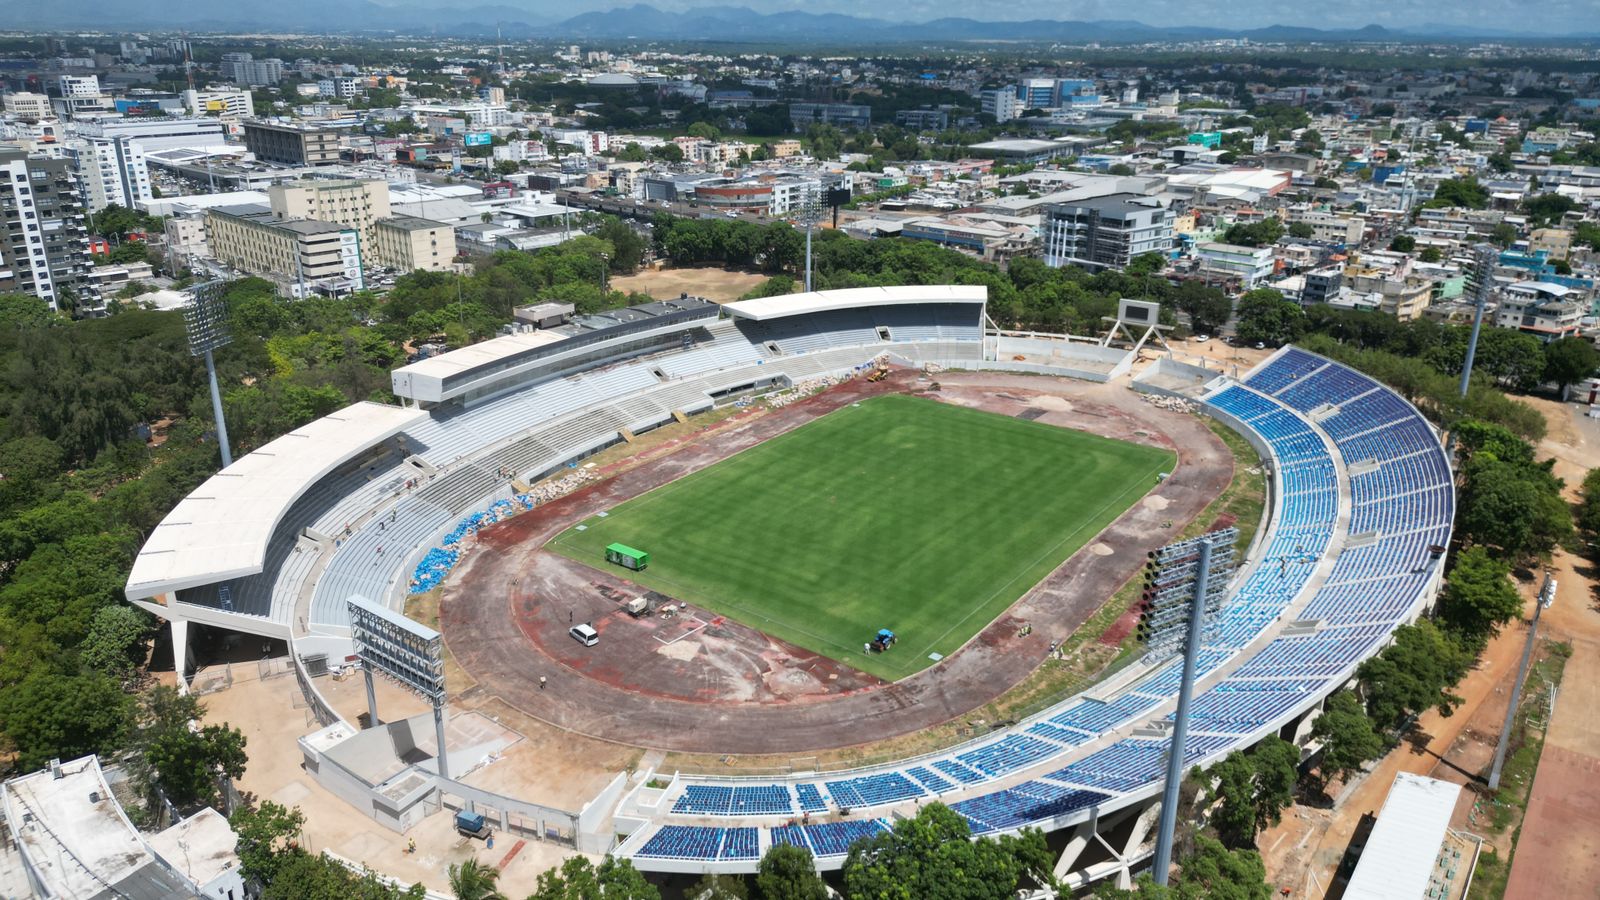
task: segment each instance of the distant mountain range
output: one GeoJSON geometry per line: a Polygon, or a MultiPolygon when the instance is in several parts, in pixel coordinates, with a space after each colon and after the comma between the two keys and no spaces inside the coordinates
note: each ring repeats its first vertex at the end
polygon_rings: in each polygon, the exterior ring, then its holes
{"type": "MultiPolygon", "coordinates": [[[[1133,20],[1067,21],[1060,20],[984,21],[961,17],[905,22],[838,14],[789,11],[762,13],[743,7],[707,6],[674,13],[644,4],[582,13],[565,19],[555,15],[554,5],[536,0],[515,0],[495,5],[476,5],[470,0],[419,5],[411,0],[387,5],[365,0],[209,0],[169,4],[138,0],[102,0],[91,7],[21,2],[0,4],[0,28],[231,31],[382,34],[386,33],[488,36],[499,30],[507,38],[547,37],[557,39],[824,43],[828,44],[1006,42],[1118,43],[1235,38],[1272,42],[1343,42],[1417,39],[1422,34],[1370,25],[1364,28],[1330,30],[1280,25],[1254,29],[1148,25],[1133,20]]],[[[1470,29],[1456,29],[1427,37],[1478,37],[1488,33],[1470,29]]],[[[1516,37],[1499,31],[1498,38],[1516,37]]]]}

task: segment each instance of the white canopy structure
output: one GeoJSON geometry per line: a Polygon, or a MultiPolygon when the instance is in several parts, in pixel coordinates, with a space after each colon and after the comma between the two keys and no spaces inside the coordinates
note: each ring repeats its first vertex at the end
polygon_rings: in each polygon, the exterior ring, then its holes
{"type": "Polygon", "coordinates": [[[285,513],[312,485],[348,460],[427,417],[423,411],[363,401],[298,428],[243,457],[208,480],[176,506],[154,530],[136,558],[124,592],[130,600],[147,599],[164,593],[262,572],[270,536],[285,513]]]}
{"type": "Polygon", "coordinates": [[[732,302],[724,305],[723,309],[734,316],[758,321],[827,311],[884,306],[935,303],[987,303],[987,287],[980,285],[941,285],[856,288],[795,294],[732,302]]]}

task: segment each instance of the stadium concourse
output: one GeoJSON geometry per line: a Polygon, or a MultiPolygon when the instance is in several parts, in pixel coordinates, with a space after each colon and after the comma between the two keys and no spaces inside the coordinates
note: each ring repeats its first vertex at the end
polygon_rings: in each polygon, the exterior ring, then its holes
{"type": "MultiPolygon", "coordinates": [[[[289,640],[303,690],[328,727],[300,742],[311,769],[357,735],[317,695],[314,674],[343,664],[351,651],[345,599],[356,595],[399,609],[407,592],[446,578],[464,534],[534,500],[522,489],[596,451],[742,395],[856,369],[884,357],[907,364],[1033,372],[1105,381],[1128,372],[1132,354],[1110,346],[986,332],[982,287],[905,287],[804,294],[717,306],[693,297],[580,318],[555,329],[511,335],[395,370],[393,384],[405,407],[358,404],[273,441],[207,481],[165,519],[141,551],[127,585],[128,597],[171,623],[180,677],[188,622],[289,640]]],[[[1217,626],[1206,635],[1186,764],[1204,764],[1273,732],[1300,739],[1321,701],[1433,600],[1455,501],[1449,463],[1434,429],[1403,398],[1353,370],[1292,347],[1284,348],[1238,380],[1162,362],[1142,372],[1133,387],[1152,392],[1186,380],[1201,409],[1247,437],[1271,468],[1269,519],[1250,548],[1217,626]]],[[[617,782],[582,810],[567,814],[440,780],[426,759],[371,791],[373,818],[402,831],[427,799],[545,818],[540,832],[628,857],[646,872],[752,871],[764,849],[782,841],[810,847],[822,868],[838,868],[850,843],[934,798],[950,804],[982,835],[1033,826],[1065,834],[1058,872],[1076,882],[1128,872],[1144,857],[1178,683],[1177,662],[1168,658],[1132,666],[1105,683],[999,732],[937,754],[871,769],[753,780],[665,777],[617,782]]]]}

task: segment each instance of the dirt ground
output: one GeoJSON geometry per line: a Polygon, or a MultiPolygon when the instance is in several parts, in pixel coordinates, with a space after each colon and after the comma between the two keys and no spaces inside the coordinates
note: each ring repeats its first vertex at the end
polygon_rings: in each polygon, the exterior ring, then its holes
{"type": "Polygon", "coordinates": [[[475,683],[475,694],[491,695],[531,717],[583,734],[642,747],[699,753],[790,754],[852,746],[910,733],[965,715],[1020,681],[1141,566],[1146,551],[1186,524],[1228,485],[1232,475],[1232,455],[1199,419],[1146,404],[1124,388],[1017,376],[941,375],[941,399],[1157,445],[1179,451],[1180,462],[1172,476],[954,655],[928,670],[890,685],[694,608],[669,623],[633,619],[620,610],[620,601],[644,592],[613,575],[544,554],[539,547],[568,525],[871,393],[921,389],[920,374],[903,370],[876,386],[857,380],[777,411],[738,419],[563,499],[485,530],[443,592],[440,621],[450,653],[475,683]],[[569,624],[586,621],[602,633],[601,654],[566,637],[569,624]],[[1035,625],[1031,635],[1018,635],[1024,623],[1035,625]]]}
{"type": "MultiPolygon", "coordinates": [[[[1600,606],[1596,600],[1593,568],[1585,561],[1558,550],[1551,565],[1559,586],[1557,600],[1541,619],[1541,637],[1573,644],[1512,865],[1506,898],[1600,897],[1600,733],[1600,722],[1592,713],[1600,704],[1600,606]]],[[[1262,833],[1258,839],[1271,881],[1295,897],[1324,897],[1334,873],[1363,815],[1378,813],[1397,772],[1409,772],[1467,785],[1450,826],[1463,832],[1482,833],[1474,785],[1489,768],[1509,700],[1539,579],[1537,573],[1521,573],[1526,619],[1507,627],[1491,642],[1477,668],[1455,689],[1465,702],[1447,719],[1430,710],[1420,719],[1420,730],[1429,737],[1424,748],[1404,743],[1350,785],[1331,786],[1336,800],[1333,810],[1297,805],[1286,812],[1283,824],[1262,833]]],[[[1543,411],[1550,426],[1539,452],[1556,460],[1555,473],[1565,479],[1571,496],[1588,468],[1600,464],[1600,423],[1580,417],[1572,405],[1521,397],[1543,411]]],[[[1510,831],[1492,841],[1503,860],[1510,848],[1510,831]]]]}
{"type": "Polygon", "coordinates": [[[644,293],[658,300],[674,299],[685,293],[719,302],[732,302],[766,281],[768,276],[761,273],[713,268],[664,268],[660,269],[644,269],[634,275],[614,277],[609,282],[611,288],[622,291],[644,293]]]}

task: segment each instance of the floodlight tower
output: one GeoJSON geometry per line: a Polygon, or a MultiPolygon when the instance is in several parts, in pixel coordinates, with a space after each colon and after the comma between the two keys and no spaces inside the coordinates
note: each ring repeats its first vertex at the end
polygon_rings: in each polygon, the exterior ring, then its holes
{"type": "Polygon", "coordinates": [[[191,356],[203,356],[205,361],[220,453],[223,469],[232,465],[230,445],[226,429],[218,382],[214,364],[213,351],[232,342],[226,326],[226,307],[223,289],[225,282],[216,280],[197,285],[190,290],[190,302],[183,310],[191,356]]]}
{"type": "Polygon", "coordinates": [[[806,242],[805,249],[804,290],[810,293],[813,289],[812,250],[812,242],[813,230],[819,215],[819,202],[818,191],[807,190],[803,196],[801,216],[806,228],[805,238],[806,242]]]}
{"type": "Polygon", "coordinates": [[[1517,677],[1494,757],[1487,785],[1491,791],[1498,789],[1514,720],[1530,662],[1540,618],[1543,610],[1551,605],[1555,597],[1556,581],[1547,571],[1537,599],[1535,610],[1519,666],[1517,677]]]}
{"type": "Polygon", "coordinates": [[[1209,624],[1226,600],[1226,589],[1234,570],[1238,530],[1231,527],[1163,547],[1151,554],[1141,606],[1142,618],[1139,629],[1151,656],[1158,658],[1176,653],[1181,643],[1185,655],[1170,748],[1152,871],[1156,884],[1167,885],[1173,846],[1179,790],[1182,782],[1186,740],[1200,648],[1209,624]]]}
{"type": "Polygon", "coordinates": [[[1460,396],[1465,397],[1467,393],[1486,306],[1493,287],[1492,275],[1499,258],[1498,250],[1488,243],[1478,243],[1473,249],[1473,260],[1471,288],[1475,306],[1474,320],[1459,386],[1460,396]]]}

